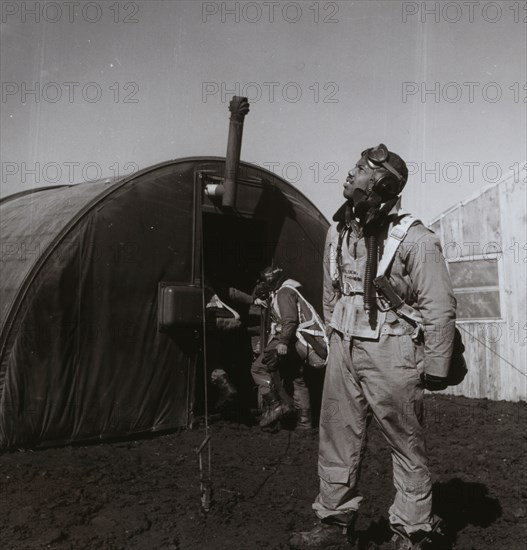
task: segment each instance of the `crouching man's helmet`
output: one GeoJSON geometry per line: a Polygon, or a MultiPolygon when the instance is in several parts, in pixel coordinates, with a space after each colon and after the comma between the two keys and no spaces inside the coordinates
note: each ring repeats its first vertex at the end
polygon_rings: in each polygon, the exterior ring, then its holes
{"type": "Polygon", "coordinates": [[[270,266],[264,269],[260,274],[260,278],[255,290],[255,297],[263,299],[267,299],[270,293],[276,290],[281,284],[285,278],[282,268],[270,266]]]}
{"type": "Polygon", "coordinates": [[[274,291],[280,284],[283,281],[284,277],[283,269],[279,267],[275,266],[271,266],[265,268],[261,273],[261,279],[274,291]]]}

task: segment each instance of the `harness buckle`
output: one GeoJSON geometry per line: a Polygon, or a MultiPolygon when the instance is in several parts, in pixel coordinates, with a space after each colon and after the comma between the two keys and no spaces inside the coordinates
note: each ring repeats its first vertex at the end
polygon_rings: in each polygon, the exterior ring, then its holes
{"type": "Polygon", "coordinates": [[[341,291],[342,295],[346,296],[350,296],[358,294],[363,294],[363,291],[358,290],[353,287],[352,283],[351,283],[347,281],[343,281],[341,284],[341,291]]]}

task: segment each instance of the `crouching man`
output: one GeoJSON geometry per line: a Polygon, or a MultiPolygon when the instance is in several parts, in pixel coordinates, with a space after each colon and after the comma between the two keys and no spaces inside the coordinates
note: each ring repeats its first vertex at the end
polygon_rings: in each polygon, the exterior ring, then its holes
{"type": "Polygon", "coordinates": [[[327,236],[324,260],[324,316],[331,330],[329,356],[323,392],[319,439],[319,493],[312,506],[320,522],[312,531],[294,533],[290,541],[291,548],[323,548],[354,541],[354,524],[362,497],[358,490],[360,466],[365,449],[368,420],[373,416],[379,425],[392,453],[395,499],[389,510],[394,549],[423,549],[438,530],[439,519],[432,515],[432,487],[428,465],[423,419],[423,394],[425,388],[431,390],[444,389],[453,347],[456,302],[438,238],[417,220],[406,228],[386,275],[391,287],[401,300],[398,309],[378,298],[373,282],[382,253],[388,253],[388,235],[403,222],[399,197],[406,183],[408,172],[405,162],[382,144],[364,151],[344,184],[345,203],[336,213],[327,236]],[[417,326],[401,312],[417,312],[423,321],[417,326]]]}
{"type": "Polygon", "coordinates": [[[296,428],[302,430],[311,429],[311,410],[309,390],[304,377],[304,365],[295,351],[296,333],[299,323],[299,308],[302,314],[303,302],[299,305],[299,296],[297,290],[302,287],[297,281],[287,278],[280,267],[268,267],[262,273],[262,283],[259,287],[260,300],[265,297],[270,304],[269,313],[272,321],[267,345],[254,362],[251,368],[252,378],[257,385],[264,405],[260,424],[262,428],[274,428],[279,420],[297,414],[296,428]],[[281,376],[293,382],[293,405],[282,384],[281,376]]]}

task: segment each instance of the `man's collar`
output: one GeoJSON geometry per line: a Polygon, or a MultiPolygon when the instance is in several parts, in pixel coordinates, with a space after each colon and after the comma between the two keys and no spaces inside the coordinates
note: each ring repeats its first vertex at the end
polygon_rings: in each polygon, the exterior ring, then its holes
{"type": "Polygon", "coordinates": [[[346,201],[336,212],[333,217],[333,221],[340,223],[345,223],[350,220],[351,212],[352,208],[350,204],[346,201]]]}

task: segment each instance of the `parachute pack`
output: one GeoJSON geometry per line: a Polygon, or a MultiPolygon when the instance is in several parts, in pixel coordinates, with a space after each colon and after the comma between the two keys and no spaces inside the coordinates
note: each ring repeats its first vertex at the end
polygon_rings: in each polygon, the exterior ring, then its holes
{"type": "Polygon", "coordinates": [[[310,302],[292,285],[284,284],[280,287],[294,290],[298,298],[297,303],[299,324],[296,331],[296,338],[295,347],[296,351],[302,360],[308,365],[315,368],[321,368],[326,366],[328,355],[329,344],[324,323],[310,302]],[[310,311],[310,315],[306,316],[304,310],[310,311]],[[305,309],[301,307],[301,303],[305,305],[305,309]]]}

